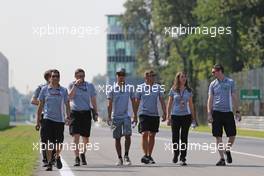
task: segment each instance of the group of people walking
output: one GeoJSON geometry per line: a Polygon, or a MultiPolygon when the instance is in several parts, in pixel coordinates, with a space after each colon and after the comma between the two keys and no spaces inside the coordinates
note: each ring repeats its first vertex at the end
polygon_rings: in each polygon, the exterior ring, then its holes
{"type": "MultiPolygon", "coordinates": [[[[132,128],[138,124],[138,130],[141,135],[141,142],[143,153],[141,162],[147,164],[155,164],[152,154],[155,143],[155,136],[159,132],[160,120],[165,121],[171,126],[173,149],[174,153],[172,161],[174,164],[180,161],[180,165],[186,166],[187,147],[180,146],[188,146],[188,136],[190,125],[196,123],[195,110],[193,100],[193,92],[188,83],[187,74],[183,72],[176,73],[174,83],[169,92],[167,104],[165,102],[165,93],[159,84],[155,83],[155,72],[152,70],[144,72],[144,83],[139,85],[140,91],[131,88],[132,86],[126,83],[126,72],[124,68],[116,71],[116,83],[112,89],[107,94],[107,107],[108,113],[107,122],[112,128],[117,156],[117,166],[132,164],[129,157],[129,153],[131,142],[132,128]],[[124,155],[122,155],[121,137],[125,137],[124,151],[124,155]],[[163,114],[161,116],[158,109],[159,103],[163,114]]],[[[92,119],[97,120],[98,115],[96,99],[96,90],[93,84],[85,81],[85,73],[83,69],[77,69],[75,72],[75,79],[67,89],[59,85],[60,75],[58,70],[50,70],[45,72],[44,76],[47,82],[37,88],[32,99],[32,104],[38,105],[36,130],[40,129],[41,142],[47,145],[56,144],[54,149],[43,152],[43,162],[48,171],[52,170],[53,163],[59,169],[63,167],[60,157],[61,146],[64,139],[64,124],[69,125],[70,134],[73,138],[73,141],[77,146],[80,142],[80,136],[85,146],[89,141],[92,119]]],[[[212,124],[212,132],[217,144],[222,144],[223,127],[225,130],[226,134],[229,139],[225,149],[218,149],[220,156],[220,160],[215,164],[218,166],[225,166],[225,154],[227,163],[232,163],[232,159],[230,150],[234,142],[236,134],[236,128],[233,111],[237,119],[241,120],[235,93],[234,81],[224,75],[224,68],[218,64],[213,66],[212,71],[212,75],[216,78],[209,86],[207,110],[208,112],[208,122],[212,124]]],[[[85,149],[81,153],[78,148],[74,151],[75,157],[74,166],[86,165],[85,149]]]]}

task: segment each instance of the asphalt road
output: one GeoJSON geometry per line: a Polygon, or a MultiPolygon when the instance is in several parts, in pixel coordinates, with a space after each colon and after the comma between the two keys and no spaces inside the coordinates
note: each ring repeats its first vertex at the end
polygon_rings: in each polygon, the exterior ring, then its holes
{"type": "MultiPolygon", "coordinates": [[[[109,128],[97,127],[93,127],[91,137],[91,145],[86,155],[88,164],[87,166],[73,167],[74,161],[74,155],[72,151],[68,150],[63,150],[62,155],[63,163],[64,167],[60,170],[55,169],[51,172],[47,172],[41,165],[40,158],[35,174],[39,176],[57,175],[66,176],[82,176],[86,175],[101,176],[112,176],[110,175],[119,176],[136,176],[145,175],[158,176],[176,175],[199,176],[213,176],[223,176],[229,175],[236,176],[264,176],[264,139],[244,138],[238,137],[232,150],[233,163],[223,167],[215,166],[215,163],[219,160],[218,155],[213,148],[208,146],[214,147],[214,138],[209,134],[191,132],[189,136],[189,147],[192,148],[188,151],[187,160],[188,166],[184,167],[172,163],[172,150],[170,150],[171,132],[163,129],[157,134],[155,147],[152,155],[157,164],[152,165],[146,165],[139,162],[143,154],[140,145],[140,136],[136,131],[133,133],[131,149],[129,154],[132,162],[132,166],[123,166],[119,167],[115,166],[117,159],[111,130],[109,128]]],[[[71,143],[72,139],[69,135],[67,128],[65,131],[65,143],[71,143]]]]}

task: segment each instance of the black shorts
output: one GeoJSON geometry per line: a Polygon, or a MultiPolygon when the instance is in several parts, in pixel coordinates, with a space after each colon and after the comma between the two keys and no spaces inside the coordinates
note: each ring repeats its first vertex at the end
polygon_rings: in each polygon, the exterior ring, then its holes
{"type": "Polygon", "coordinates": [[[222,137],[223,133],[223,127],[225,131],[227,137],[234,136],[236,136],[236,126],[234,118],[233,112],[225,112],[213,111],[212,116],[213,120],[212,127],[212,132],[213,136],[218,137],[222,137]]]}
{"type": "Polygon", "coordinates": [[[42,122],[42,129],[41,133],[42,137],[42,142],[45,143],[49,142],[54,144],[63,143],[64,139],[64,123],[62,122],[57,122],[47,119],[43,119],[42,122]]]}
{"type": "Polygon", "coordinates": [[[159,116],[152,116],[144,115],[140,115],[139,118],[139,122],[138,129],[139,133],[145,132],[146,131],[155,132],[155,133],[159,132],[160,118],[159,116]]]}
{"type": "Polygon", "coordinates": [[[91,111],[72,111],[70,116],[71,116],[72,121],[69,127],[70,135],[79,134],[84,137],[90,137],[91,125],[91,119],[92,119],[91,115],[91,111]]]}

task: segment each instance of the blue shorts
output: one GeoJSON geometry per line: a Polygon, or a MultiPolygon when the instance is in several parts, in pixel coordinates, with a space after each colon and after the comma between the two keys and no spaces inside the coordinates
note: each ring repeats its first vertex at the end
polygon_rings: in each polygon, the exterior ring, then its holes
{"type": "Polygon", "coordinates": [[[127,118],[121,118],[119,119],[113,118],[112,122],[113,128],[113,138],[118,139],[122,137],[123,136],[130,136],[132,133],[131,122],[131,118],[129,117],[125,117],[127,118]]]}

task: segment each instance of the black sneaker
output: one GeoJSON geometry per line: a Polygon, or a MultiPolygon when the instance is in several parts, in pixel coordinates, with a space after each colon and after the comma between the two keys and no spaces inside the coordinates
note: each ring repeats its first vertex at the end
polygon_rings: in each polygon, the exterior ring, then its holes
{"type": "Polygon", "coordinates": [[[176,164],[178,162],[178,158],[175,154],[172,161],[172,162],[176,164]]]}
{"type": "Polygon", "coordinates": [[[155,163],[154,159],[150,156],[147,156],[149,160],[150,165],[151,164],[155,164],[155,163]]]}
{"type": "Polygon", "coordinates": [[[86,158],[84,153],[83,153],[79,156],[81,156],[82,165],[87,165],[86,158]]]}
{"type": "Polygon", "coordinates": [[[150,162],[148,157],[146,155],[141,158],[141,163],[148,164],[150,163],[148,162],[150,162]]]}
{"type": "Polygon", "coordinates": [[[231,152],[229,151],[225,151],[225,152],[227,163],[232,163],[232,159],[231,152]]]}
{"type": "Polygon", "coordinates": [[[50,161],[47,166],[46,171],[52,171],[52,163],[50,161]]]}
{"type": "Polygon", "coordinates": [[[75,162],[74,166],[80,166],[80,158],[78,157],[75,158],[75,162]]]}
{"type": "Polygon", "coordinates": [[[225,166],[226,164],[224,159],[220,159],[216,164],[216,166],[225,166]]]}
{"type": "Polygon", "coordinates": [[[132,164],[129,158],[130,157],[125,155],[124,158],[124,165],[129,166],[132,164]]]}
{"type": "Polygon", "coordinates": [[[180,165],[183,166],[187,166],[187,165],[186,161],[181,161],[180,165]]]}
{"type": "Polygon", "coordinates": [[[47,167],[48,166],[48,162],[47,161],[43,161],[43,163],[42,167],[47,167]]]}
{"type": "Polygon", "coordinates": [[[60,158],[59,156],[56,160],[56,167],[59,169],[63,168],[62,167],[62,163],[60,158]]]}
{"type": "Polygon", "coordinates": [[[43,162],[42,167],[47,167],[49,163],[46,159],[43,159],[42,162],[42,164],[43,162]]]}

